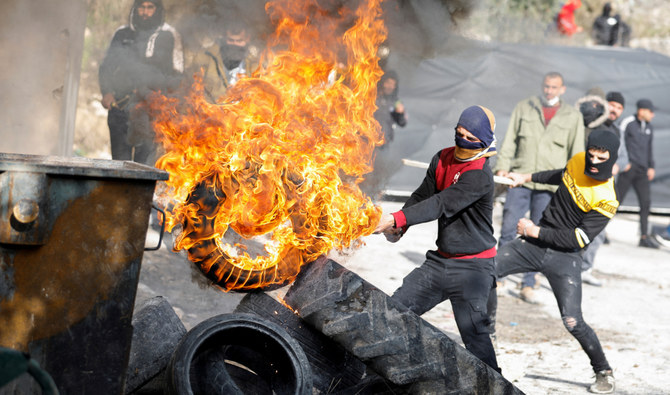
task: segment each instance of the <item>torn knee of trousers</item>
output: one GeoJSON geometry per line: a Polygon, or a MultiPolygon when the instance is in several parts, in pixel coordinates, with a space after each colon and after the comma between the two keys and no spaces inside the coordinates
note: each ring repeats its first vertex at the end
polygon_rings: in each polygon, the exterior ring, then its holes
{"type": "Polygon", "coordinates": [[[577,324],[577,320],[573,317],[569,316],[567,317],[563,317],[563,323],[566,329],[571,332],[575,328],[577,324]]]}

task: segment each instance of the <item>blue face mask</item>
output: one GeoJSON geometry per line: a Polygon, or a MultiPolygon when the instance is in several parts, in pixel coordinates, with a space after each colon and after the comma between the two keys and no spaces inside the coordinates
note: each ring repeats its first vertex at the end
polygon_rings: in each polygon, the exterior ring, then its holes
{"type": "Polygon", "coordinates": [[[455,135],[455,145],[458,147],[466,149],[481,149],[486,148],[486,145],[482,142],[472,142],[457,135],[455,135]]]}

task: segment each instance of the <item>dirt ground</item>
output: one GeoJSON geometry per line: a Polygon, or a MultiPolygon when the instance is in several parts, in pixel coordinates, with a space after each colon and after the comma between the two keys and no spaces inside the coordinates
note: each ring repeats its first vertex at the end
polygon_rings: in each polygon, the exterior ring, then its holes
{"type": "MultiPolygon", "coordinates": [[[[602,247],[596,259],[594,274],[606,283],[601,287],[583,286],[583,309],[585,320],[598,334],[616,378],[617,394],[670,394],[670,374],[666,373],[670,362],[670,315],[667,311],[670,307],[670,249],[649,250],[637,247],[639,225],[637,215],[619,213],[606,228],[610,243],[602,247]]],[[[517,298],[519,276],[509,276],[500,292],[497,332],[498,359],[505,377],[527,394],[564,394],[585,393],[594,376],[588,359],[577,342],[563,327],[555,301],[546,280],[542,278],[541,287],[535,292],[541,304],[531,305],[517,298]]],[[[162,295],[169,301],[188,329],[212,315],[232,312],[244,293],[224,293],[211,286],[186,258],[184,253],[174,253],[163,247],[159,251],[145,252],[140,278],[137,303],[151,296],[162,295]]],[[[366,237],[364,246],[356,250],[331,253],[330,257],[390,295],[401,283],[404,276],[423,262],[425,251],[433,248],[436,233],[435,224],[414,226],[397,244],[389,244],[381,234],[366,237]]],[[[450,303],[446,301],[422,317],[460,342],[450,303]]],[[[649,221],[656,226],[667,226],[669,218],[652,216],[649,221]]],[[[400,209],[401,203],[380,202],[387,213],[400,209]]],[[[499,229],[501,206],[496,206],[495,214],[496,229],[499,229]]],[[[152,230],[148,236],[148,243],[156,242],[157,236],[152,230]]]]}

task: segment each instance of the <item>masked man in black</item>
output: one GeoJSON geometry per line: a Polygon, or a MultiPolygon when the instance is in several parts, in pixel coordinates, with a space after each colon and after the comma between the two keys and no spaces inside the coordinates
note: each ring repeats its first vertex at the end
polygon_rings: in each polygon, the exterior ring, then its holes
{"type": "MultiPolygon", "coordinates": [[[[605,227],[616,212],[618,206],[611,169],[616,162],[620,141],[615,134],[605,129],[596,129],[589,135],[586,152],[578,153],[569,160],[565,168],[528,174],[510,173],[506,176],[514,179],[514,187],[530,181],[558,185],[558,189],[550,201],[538,225],[526,218],[519,219],[516,233],[522,236],[500,247],[496,259],[496,272],[499,277],[531,271],[541,272],[548,280],[556,299],[564,326],[578,341],[590,359],[592,367],[596,375],[596,382],[588,389],[595,393],[610,393],[614,391],[614,377],[597,336],[591,327],[583,320],[581,308],[582,291],[581,270],[581,252],[605,227]]],[[[496,292],[491,292],[488,309],[494,329],[497,304],[496,292]]]]}
{"type": "Polygon", "coordinates": [[[147,115],[136,109],[137,104],[143,101],[151,91],[165,91],[175,88],[179,84],[184,65],[182,44],[180,35],[173,27],[164,22],[164,10],[162,0],[135,0],[129,16],[129,24],[118,28],[113,37],[109,48],[99,70],[99,81],[102,94],[102,105],[108,112],[112,158],[119,160],[132,160],[152,165],[156,158],[153,132],[147,115]]]}

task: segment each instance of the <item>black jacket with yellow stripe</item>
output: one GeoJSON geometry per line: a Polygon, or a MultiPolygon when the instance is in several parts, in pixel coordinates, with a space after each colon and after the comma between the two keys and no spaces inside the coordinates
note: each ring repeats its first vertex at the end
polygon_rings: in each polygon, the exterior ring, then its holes
{"type": "Polygon", "coordinates": [[[617,200],[612,177],[605,181],[598,181],[584,174],[585,164],[585,152],[581,152],[572,157],[568,162],[565,169],[552,170],[534,173],[531,181],[541,183],[559,185],[558,189],[545,210],[539,224],[540,230],[538,241],[543,245],[560,251],[576,251],[584,248],[604,229],[608,222],[615,214],[619,204],[617,200]]]}

